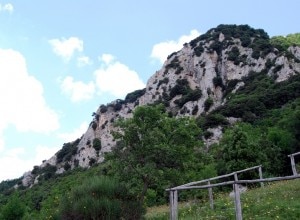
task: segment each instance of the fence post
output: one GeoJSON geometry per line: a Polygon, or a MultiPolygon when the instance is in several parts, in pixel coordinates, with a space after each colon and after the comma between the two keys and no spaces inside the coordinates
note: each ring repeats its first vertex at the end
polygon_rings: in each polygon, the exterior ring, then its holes
{"type": "MultiPolygon", "coordinates": [[[[262,167],[260,166],[259,165],[258,172],[259,170],[259,175],[260,179],[263,179],[262,171],[262,167]]],[[[261,187],[264,187],[264,183],[262,182],[260,182],[261,187]]]]}
{"type": "MultiPolygon", "coordinates": [[[[241,207],[240,194],[239,185],[235,183],[234,185],[235,201],[235,208],[236,216],[236,220],[242,220],[242,211],[241,207]]],[[[238,181],[238,177],[236,172],[234,175],[235,182],[236,181],[238,181]]]]}
{"type": "Polygon", "coordinates": [[[178,209],[177,211],[178,205],[178,195],[177,190],[171,190],[170,193],[170,219],[173,220],[177,220],[178,218],[178,209]]]}
{"type": "MultiPolygon", "coordinates": [[[[212,187],[210,187],[209,189],[208,187],[209,196],[210,204],[210,208],[213,209],[214,209],[214,205],[213,196],[212,187]]],[[[208,181],[208,185],[210,185],[210,181],[208,181]]]]}
{"type": "Polygon", "coordinates": [[[294,176],[297,175],[297,172],[295,164],[294,155],[289,155],[291,161],[292,171],[294,176]]]}

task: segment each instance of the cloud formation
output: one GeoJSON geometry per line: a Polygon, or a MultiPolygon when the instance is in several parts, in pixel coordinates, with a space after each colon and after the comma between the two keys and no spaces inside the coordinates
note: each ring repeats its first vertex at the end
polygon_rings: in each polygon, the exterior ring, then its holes
{"type": "Polygon", "coordinates": [[[162,64],[163,63],[166,61],[168,55],[181,49],[182,48],[184,43],[188,43],[189,42],[200,35],[200,34],[197,30],[193,29],[190,33],[189,35],[184,35],[180,37],[177,41],[168,41],[159,43],[154,45],[152,49],[151,56],[151,58],[156,59],[162,64]]]}
{"type": "Polygon", "coordinates": [[[36,157],[28,159],[24,157],[27,151],[24,147],[5,148],[4,131],[9,125],[13,125],[19,132],[29,132],[46,133],[54,131],[59,128],[59,121],[58,116],[55,111],[48,106],[43,96],[43,88],[41,83],[27,72],[26,62],[23,56],[19,52],[9,49],[8,50],[0,49],[0,104],[1,108],[0,121],[0,180],[17,178],[23,175],[26,170],[31,170],[33,166],[41,164],[43,159],[48,159],[49,155],[53,155],[60,147],[56,148],[41,146],[37,146],[34,153],[36,157]],[[12,166],[7,166],[9,164],[12,166]]]}
{"type": "Polygon", "coordinates": [[[62,133],[57,136],[62,139],[64,142],[65,143],[71,142],[76,140],[76,139],[81,137],[87,130],[89,125],[88,124],[87,122],[83,122],[79,127],[68,133],[62,133]]]}
{"type": "Polygon", "coordinates": [[[61,88],[64,94],[65,94],[70,97],[72,102],[78,102],[91,99],[93,96],[95,92],[95,86],[93,82],[85,83],[81,81],[74,81],[73,77],[69,76],[66,76],[61,83],[61,88]]]}
{"type": "Polygon", "coordinates": [[[76,51],[81,52],[83,51],[83,41],[76,37],[71,37],[67,39],[63,38],[61,39],[52,39],[48,41],[52,47],[54,53],[64,59],[64,61],[68,62],[76,51]]]}
{"type": "Polygon", "coordinates": [[[8,3],[3,5],[1,3],[0,6],[0,13],[3,12],[7,12],[12,13],[14,10],[14,8],[12,4],[8,3]]]}
{"type": "Polygon", "coordinates": [[[103,63],[103,65],[95,71],[96,85],[100,94],[107,93],[116,97],[117,98],[124,98],[128,93],[138,89],[141,89],[145,87],[145,85],[136,72],[125,65],[116,60],[113,55],[109,54],[103,54],[100,59],[103,63]]]}
{"type": "MultiPolygon", "coordinates": [[[[23,132],[29,132],[46,133],[54,131],[59,128],[59,121],[57,113],[48,106],[43,95],[43,87],[41,83],[27,72],[26,62],[23,56],[19,52],[9,49],[0,49],[0,104],[1,108],[0,121],[0,144],[4,145],[3,132],[9,124],[15,126],[18,131],[23,132]]],[[[4,147],[0,145],[0,149],[4,147]]]]}
{"type": "Polygon", "coordinates": [[[5,151],[1,153],[0,158],[0,180],[14,179],[22,176],[25,172],[33,169],[33,166],[42,164],[42,161],[46,159],[50,159],[49,154],[51,156],[55,154],[60,148],[60,147],[37,146],[34,150],[34,155],[36,155],[32,158],[25,158],[26,149],[21,147],[10,149],[5,151]],[[6,165],[10,164],[10,166],[6,165]]]}
{"type": "Polygon", "coordinates": [[[92,63],[91,59],[87,56],[81,56],[77,58],[77,66],[79,67],[83,67],[87,65],[91,65],[92,63]]]}

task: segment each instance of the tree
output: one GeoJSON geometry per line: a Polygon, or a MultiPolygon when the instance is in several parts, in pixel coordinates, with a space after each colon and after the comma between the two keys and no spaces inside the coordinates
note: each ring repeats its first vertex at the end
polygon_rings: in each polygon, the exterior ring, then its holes
{"type": "MultiPolygon", "coordinates": [[[[227,129],[224,134],[219,144],[220,151],[218,160],[219,162],[218,167],[219,173],[223,174],[251,167],[253,166],[262,165],[265,172],[269,174],[273,174],[278,175],[282,166],[283,160],[285,157],[280,154],[280,148],[281,146],[277,146],[270,138],[270,131],[266,130],[264,131],[249,124],[245,123],[239,123],[231,129],[227,129]]],[[[272,131],[273,133],[276,131],[272,131]]]]}
{"type": "Polygon", "coordinates": [[[121,130],[114,134],[117,144],[113,151],[106,156],[106,160],[110,161],[112,166],[112,173],[116,174],[120,180],[125,182],[132,193],[137,195],[140,201],[143,202],[147,194],[153,194],[153,190],[157,192],[156,200],[163,199],[165,188],[172,186],[191,180],[186,178],[200,178],[196,170],[200,171],[204,161],[202,147],[200,140],[201,130],[196,124],[194,119],[185,117],[179,118],[169,118],[161,105],[158,106],[143,106],[136,109],[133,114],[133,118],[119,121],[116,125],[121,130]]]}
{"type": "Polygon", "coordinates": [[[8,202],[2,209],[2,210],[0,209],[1,212],[0,217],[1,220],[17,220],[22,219],[25,213],[25,207],[19,199],[18,196],[18,194],[14,194],[10,200],[8,202]]]}

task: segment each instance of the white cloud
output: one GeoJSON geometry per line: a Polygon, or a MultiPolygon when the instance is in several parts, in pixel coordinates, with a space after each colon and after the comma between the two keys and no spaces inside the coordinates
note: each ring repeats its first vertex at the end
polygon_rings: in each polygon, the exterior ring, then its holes
{"type": "Polygon", "coordinates": [[[109,54],[102,54],[101,58],[100,56],[99,59],[99,60],[103,62],[107,65],[110,63],[115,59],[113,55],[109,54]]]}
{"type": "Polygon", "coordinates": [[[55,54],[61,57],[66,61],[69,61],[72,57],[75,52],[75,51],[82,52],[83,50],[83,41],[76,37],[71,37],[68,39],[63,38],[61,39],[53,39],[49,40],[49,42],[51,45],[55,54]]]}
{"type": "Polygon", "coordinates": [[[197,30],[193,29],[191,31],[189,35],[184,35],[180,37],[177,41],[168,41],[159,43],[154,45],[152,49],[151,56],[152,58],[157,59],[161,62],[159,63],[164,63],[166,60],[168,55],[181,49],[182,48],[184,43],[187,43],[200,35],[200,34],[197,30]]]}
{"type": "MultiPolygon", "coordinates": [[[[43,88],[41,83],[27,72],[26,62],[23,56],[19,52],[9,49],[8,50],[0,49],[0,104],[1,108],[0,121],[0,138],[4,137],[2,133],[9,124],[15,126],[18,131],[25,132],[31,131],[41,133],[47,133],[55,130],[59,128],[58,114],[48,106],[43,96],[43,88]]],[[[4,142],[2,138],[0,144],[4,142]]]]}
{"type": "Polygon", "coordinates": [[[124,98],[126,94],[135,90],[144,88],[145,85],[136,72],[132,70],[127,66],[117,61],[112,55],[108,54],[103,54],[100,59],[105,63],[100,68],[95,71],[96,83],[100,94],[107,93],[116,97],[117,98],[124,98]]]}
{"type": "Polygon", "coordinates": [[[79,127],[79,128],[74,129],[72,132],[68,133],[63,133],[58,135],[58,137],[62,139],[64,142],[65,143],[71,142],[77,139],[78,138],[79,138],[87,131],[88,127],[89,126],[87,122],[83,122],[79,127]]]}
{"type": "Polygon", "coordinates": [[[38,147],[35,148],[33,155],[34,154],[32,158],[25,158],[25,154],[26,150],[25,148],[15,148],[2,152],[0,158],[0,182],[3,180],[19,178],[20,177],[24,174],[24,171],[28,171],[33,169],[33,166],[42,164],[42,160],[49,159],[49,155],[53,155],[61,148],[59,147],[58,147],[36,146],[38,147]]]}
{"type": "Polygon", "coordinates": [[[81,56],[77,58],[77,65],[78,67],[82,67],[87,65],[91,65],[92,63],[91,59],[87,56],[81,56]]]}
{"type": "Polygon", "coordinates": [[[90,82],[86,84],[83,82],[79,81],[75,82],[73,78],[74,77],[68,76],[66,77],[65,77],[61,83],[61,88],[63,92],[71,98],[71,101],[75,102],[79,102],[84,100],[88,100],[92,98],[95,91],[95,86],[93,82],[90,82]]]}
{"type": "Polygon", "coordinates": [[[14,11],[14,8],[12,4],[8,3],[3,5],[0,4],[0,12],[2,11],[6,12],[4,11],[11,13],[14,11]]]}

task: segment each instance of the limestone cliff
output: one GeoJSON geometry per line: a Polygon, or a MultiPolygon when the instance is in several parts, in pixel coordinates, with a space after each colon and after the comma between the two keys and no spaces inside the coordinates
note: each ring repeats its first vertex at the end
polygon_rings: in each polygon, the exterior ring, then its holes
{"type": "MultiPolygon", "coordinates": [[[[267,34],[262,30],[256,30],[246,25],[220,25],[188,43],[185,43],[180,51],[172,53],[165,62],[160,70],[155,73],[148,81],[145,89],[132,92],[126,96],[125,100],[116,100],[106,105],[102,105],[95,111],[93,120],[85,134],[75,142],[65,146],[59,152],[36,169],[41,170],[54,165],[58,174],[77,166],[86,167],[104,160],[104,152],[109,152],[115,143],[111,133],[115,129],[113,123],[120,118],[129,118],[136,107],[153,103],[163,103],[174,117],[185,116],[191,116],[195,117],[207,114],[219,106],[226,104],[227,93],[233,93],[244,85],[243,78],[252,72],[266,72],[271,77],[275,78],[277,82],[283,81],[300,72],[300,47],[292,46],[286,51],[280,51],[271,45],[267,34]]],[[[221,126],[208,129],[213,135],[204,140],[208,147],[212,143],[217,142],[222,134],[221,126]]],[[[34,182],[42,172],[37,175],[29,171],[23,178],[23,185],[28,186],[34,182]]],[[[229,123],[234,123],[239,118],[229,118],[229,123]]]]}

